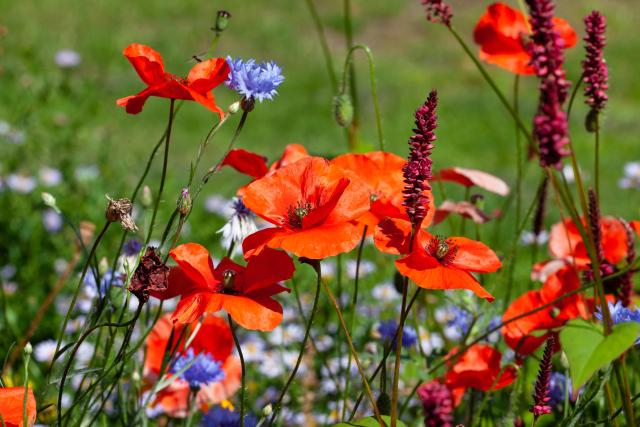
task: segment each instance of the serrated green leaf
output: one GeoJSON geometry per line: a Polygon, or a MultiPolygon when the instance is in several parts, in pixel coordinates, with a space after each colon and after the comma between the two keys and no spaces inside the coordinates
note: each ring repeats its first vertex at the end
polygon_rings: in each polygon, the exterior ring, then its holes
{"type": "Polygon", "coordinates": [[[613,326],[611,334],[605,337],[600,327],[581,319],[577,319],[568,323],[560,333],[560,341],[569,361],[573,387],[573,393],[576,394],[580,387],[599,369],[614,361],[633,344],[640,334],[640,324],[633,322],[623,323],[613,326]]]}

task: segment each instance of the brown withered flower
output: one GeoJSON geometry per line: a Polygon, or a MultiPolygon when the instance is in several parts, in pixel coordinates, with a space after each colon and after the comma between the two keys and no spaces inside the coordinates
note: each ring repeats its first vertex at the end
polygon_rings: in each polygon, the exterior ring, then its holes
{"type": "Polygon", "coordinates": [[[107,196],[109,203],[105,213],[106,219],[110,222],[119,222],[125,230],[133,232],[137,231],[138,229],[131,215],[133,203],[127,198],[117,199],[114,200],[107,196]]]}
{"type": "Polygon", "coordinates": [[[169,269],[157,254],[156,249],[152,247],[148,247],[145,254],[141,259],[139,264],[134,273],[128,288],[129,291],[135,295],[142,303],[147,302],[151,291],[161,292],[167,290],[167,285],[169,269]]]}

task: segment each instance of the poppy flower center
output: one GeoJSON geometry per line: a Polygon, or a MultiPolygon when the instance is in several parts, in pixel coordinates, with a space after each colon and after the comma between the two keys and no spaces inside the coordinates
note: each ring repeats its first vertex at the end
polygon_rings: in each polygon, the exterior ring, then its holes
{"type": "Polygon", "coordinates": [[[220,291],[221,293],[231,295],[238,295],[242,293],[235,289],[235,284],[236,272],[232,270],[225,270],[223,273],[223,277],[224,279],[222,288],[220,291]]]}
{"type": "Polygon", "coordinates": [[[379,195],[375,193],[371,193],[370,196],[370,200],[371,202],[375,202],[379,197],[379,195]]]}
{"type": "Polygon", "coordinates": [[[291,227],[296,228],[302,228],[303,222],[303,218],[311,212],[313,208],[312,204],[308,202],[297,202],[296,206],[290,206],[288,212],[288,223],[291,227]]]}
{"type": "Polygon", "coordinates": [[[446,266],[452,263],[457,253],[457,247],[452,245],[444,237],[440,236],[434,236],[429,242],[425,249],[428,254],[433,257],[437,259],[442,264],[446,266]]]}

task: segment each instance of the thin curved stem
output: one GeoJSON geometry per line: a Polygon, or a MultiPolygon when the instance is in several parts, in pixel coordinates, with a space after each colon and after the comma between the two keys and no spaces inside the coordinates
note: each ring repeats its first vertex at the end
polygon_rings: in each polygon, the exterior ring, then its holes
{"type": "Polygon", "coordinates": [[[175,99],[171,98],[170,102],[169,117],[165,142],[165,146],[163,164],[161,179],[159,188],[153,211],[151,220],[145,243],[145,248],[150,242],[156,218],[163,192],[165,183],[168,163],[168,159],[170,143],[174,114],[174,107],[175,99]]]}
{"type": "Polygon", "coordinates": [[[268,426],[273,425],[287,391],[296,375],[302,360],[310,334],[311,329],[317,309],[322,278],[320,263],[319,262],[314,266],[317,276],[317,280],[313,306],[307,323],[303,340],[301,344],[301,348],[295,365],[286,383],[273,407],[273,412],[269,421],[268,426]]]}
{"type": "Polygon", "coordinates": [[[229,325],[240,360],[241,366],[241,377],[240,400],[240,427],[244,427],[245,415],[245,402],[246,380],[246,370],[244,357],[242,352],[241,345],[238,339],[235,328],[231,316],[228,314],[227,316],[229,325]]]}
{"type": "Polygon", "coordinates": [[[341,88],[341,93],[344,93],[346,89],[347,79],[350,70],[352,70],[351,64],[353,60],[352,57],[355,51],[359,49],[366,53],[368,62],[371,85],[371,90],[376,122],[378,137],[379,147],[381,151],[385,151],[385,144],[384,135],[377,91],[377,87],[373,55],[369,47],[363,44],[359,44],[351,47],[348,52],[344,66],[341,88]]]}
{"type": "Polygon", "coordinates": [[[321,20],[314,3],[313,0],[306,0],[306,3],[312,18],[317,33],[319,38],[321,47],[327,70],[331,83],[333,91],[337,93],[338,87],[338,82],[331,54],[324,30],[324,27],[321,20]]]}
{"type": "Polygon", "coordinates": [[[339,319],[340,324],[345,334],[350,351],[353,357],[361,377],[365,390],[373,409],[375,418],[377,419],[381,426],[385,425],[378,410],[375,397],[374,397],[368,380],[360,362],[357,352],[354,346],[348,329],[345,322],[338,303],[328,285],[323,282],[324,288],[331,302],[335,309],[339,319]]]}

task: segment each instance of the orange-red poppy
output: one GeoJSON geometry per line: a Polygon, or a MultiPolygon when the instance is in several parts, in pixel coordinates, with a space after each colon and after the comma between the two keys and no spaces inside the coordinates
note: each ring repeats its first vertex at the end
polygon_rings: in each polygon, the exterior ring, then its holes
{"type": "Polygon", "coordinates": [[[478,187],[505,197],[510,191],[508,184],[501,179],[488,173],[478,170],[459,167],[452,167],[450,168],[444,168],[437,172],[433,178],[434,180],[449,181],[457,183],[466,187],[476,186],[478,187]]]}
{"type": "MultiPolygon", "coordinates": [[[[231,354],[234,344],[230,328],[225,320],[212,316],[206,316],[199,326],[196,322],[190,325],[182,343],[198,328],[189,347],[193,349],[195,354],[208,353],[212,358],[221,363],[225,375],[224,380],[204,385],[200,389],[196,397],[199,406],[205,408],[210,405],[214,405],[230,398],[239,389],[241,381],[241,368],[238,359],[231,354]]],[[[155,324],[146,341],[146,356],[144,368],[145,380],[149,383],[157,382],[165,352],[169,344],[173,347],[186,325],[176,324],[172,322],[170,314],[166,314],[155,324]]],[[[188,412],[189,385],[185,381],[175,380],[170,385],[159,392],[151,406],[173,417],[185,417],[188,412]]],[[[182,344],[177,350],[178,354],[185,353],[186,350],[182,344]]]]}
{"type": "Polygon", "coordinates": [[[294,269],[293,261],[286,253],[270,249],[248,258],[247,267],[237,264],[228,258],[224,258],[215,269],[209,253],[203,246],[193,243],[187,243],[172,249],[169,254],[179,265],[170,270],[167,290],[161,293],[152,293],[156,298],[167,299],[180,295],[181,298],[172,316],[172,321],[180,323],[192,323],[205,313],[214,313],[223,309],[239,324],[245,328],[254,330],[269,331],[278,326],[282,320],[283,310],[281,305],[271,297],[288,289],[277,283],[288,279],[293,275],[294,269]]]}
{"type": "MultiPolygon", "coordinates": [[[[549,239],[549,250],[554,258],[572,260],[579,269],[587,268],[590,263],[590,258],[578,229],[571,219],[567,219],[563,222],[554,224],[551,228],[549,239]]],[[[605,260],[615,265],[621,261],[626,257],[628,249],[627,244],[627,237],[624,225],[618,219],[611,217],[603,217],[600,224],[601,232],[601,244],[605,260]]],[[[583,225],[588,226],[583,218],[582,220],[583,225]]]]}
{"type": "MultiPolygon", "coordinates": [[[[0,415],[6,427],[24,427],[23,408],[25,392],[24,387],[13,387],[9,388],[0,388],[0,415]]],[[[34,426],[37,416],[36,403],[32,390],[28,388],[27,397],[27,418],[28,426],[34,426]]]]}
{"type": "MultiPolygon", "coordinates": [[[[509,323],[502,327],[502,331],[506,344],[520,354],[525,355],[532,353],[547,340],[550,334],[555,333],[555,329],[562,327],[568,320],[580,317],[586,318],[588,314],[588,307],[581,295],[575,294],[562,300],[558,303],[509,323]]],[[[580,279],[575,269],[569,265],[565,265],[564,267],[556,271],[548,277],[540,290],[529,291],[514,300],[503,314],[502,321],[506,322],[523,314],[550,303],[568,292],[574,291],[580,287],[580,279]]]]}
{"type": "MultiPolygon", "coordinates": [[[[349,153],[334,158],[331,163],[351,172],[358,176],[367,186],[371,202],[370,210],[357,220],[362,224],[368,226],[368,234],[372,234],[376,226],[382,220],[387,217],[393,218],[408,219],[403,203],[403,167],[407,160],[392,153],[378,151],[360,154],[349,153]]],[[[427,214],[423,222],[423,226],[427,226],[431,223],[435,210],[433,202],[433,196],[430,190],[425,190],[425,194],[428,198],[429,202],[427,214]]]]}
{"type": "Polygon", "coordinates": [[[501,262],[493,251],[482,243],[463,237],[455,237],[445,238],[433,235],[422,229],[418,230],[410,246],[411,224],[407,221],[396,219],[386,219],[381,222],[376,229],[374,243],[382,252],[407,255],[395,261],[396,267],[401,274],[411,279],[419,286],[426,289],[467,289],[473,291],[476,295],[489,301],[493,301],[494,297],[485,289],[471,273],[485,273],[494,272],[501,267],[501,262]]]}
{"type": "MultiPolygon", "coordinates": [[[[530,32],[526,18],[521,12],[503,3],[498,2],[489,6],[476,25],[474,32],[474,40],[480,47],[479,57],[485,61],[517,74],[534,74],[534,69],[530,64],[531,58],[525,47],[523,40],[530,32]]],[[[577,42],[577,35],[568,22],[560,18],[553,17],[554,28],[560,35],[566,48],[574,47],[577,42]]]]}
{"type": "MultiPolygon", "coordinates": [[[[460,395],[460,391],[471,388],[483,391],[496,390],[503,388],[511,384],[516,379],[516,371],[514,367],[510,365],[501,367],[502,354],[491,346],[483,344],[475,344],[470,347],[452,363],[449,364],[449,368],[444,377],[445,383],[455,395],[460,395]]],[[[453,348],[446,357],[448,357],[458,352],[458,348],[453,348]]]]}
{"type": "Polygon", "coordinates": [[[151,96],[166,98],[196,101],[222,117],[224,114],[223,110],[216,105],[212,90],[225,81],[230,71],[230,67],[224,58],[213,58],[198,63],[192,67],[186,79],[173,75],[164,71],[163,59],[159,53],[147,46],[139,44],[130,44],[123,52],[147,87],[137,94],[123,98],[117,100],[117,105],[125,107],[128,114],[136,114],[141,111],[147,99],[151,96]]]}
{"type": "Polygon", "coordinates": [[[362,235],[362,228],[354,221],[369,210],[370,204],[369,193],[366,186],[359,178],[322,158],[308,157],[283,167],[249,184],[244,190],[243,201],[246,207],[277,227],[264,229],[249,236],[243,242],[245,256],[260,252],[265,247],[284,249],[298,256],[314,259],[321,259],[349,251],[356,247],[362,235]]]}

